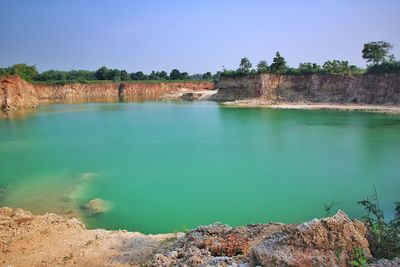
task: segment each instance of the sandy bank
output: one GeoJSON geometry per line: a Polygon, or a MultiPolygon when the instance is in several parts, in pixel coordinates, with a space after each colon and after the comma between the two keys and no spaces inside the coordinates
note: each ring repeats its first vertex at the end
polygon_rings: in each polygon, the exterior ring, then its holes
{"type": "Polygon", "coordinates": [[[264,108],[287,109],[295,109],[318,110],[332,110],[355,111],[370,112],[385,113],[400,114],[400,106],[392,105],[379,105],[357,104],[350,104],[342,103],[344,104],[332,103],[318,103],[296,102],[285,102],[279,103],[257,99],[247,99],[245,100],[240,100],[225,102],[222,103],[223,105],[235,107],[259,107],[264,108]]]}

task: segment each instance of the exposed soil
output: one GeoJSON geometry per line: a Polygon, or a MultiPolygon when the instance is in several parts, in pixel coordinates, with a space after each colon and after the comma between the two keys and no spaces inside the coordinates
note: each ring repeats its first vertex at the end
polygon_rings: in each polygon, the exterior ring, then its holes
{"type": "MultiPolygon", "coordinates": [[[[298,225],[287,225],[278,223],[264,224],[256,224],[238,227],[232,227],[220,224],[199,227],[186,233],[177,233],[153,235],[145,235],[137,232],[113,231],[99,229],[87,230],[83,224],[77,220],[53,214],[35,215],[21,209],[0,208],[0,266],[244,266],[348,266],[354,255],[355,247],[365,251],[365,257],[372,260],[366,235],[367,230],[363,223],[351,219],[341,211],[332,217],[317,219],[298,225]]],[[[398,266],[399,259],[377,261],[370,266],[398,266]]]]}
{"type": "Polygon", "coordinates": [[[0,266],[133,266],[138,266],[149,259],[165,240],[174,240],[183,234],[170,234],[146,235],[136,232],[101,230],[103,229],[89,230],[85,229],[84,225],[75,219],[70,219],[53,214],[35,215],[20,209],[0,208],[0,266]]]}

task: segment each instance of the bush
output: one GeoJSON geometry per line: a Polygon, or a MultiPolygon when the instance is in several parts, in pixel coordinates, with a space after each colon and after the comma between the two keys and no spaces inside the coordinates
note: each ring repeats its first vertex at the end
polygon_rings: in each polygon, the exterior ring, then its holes
{"type": "Polygon", "coordinates": [[[31,81],[35,79],[38,75],[38,70],[37,72],[36,66],[29,66],[25,64],[14,64],[10,69],[10,74],[17,75],[27,81],[31,81]]]}
{"type": "Polygon", "coordinates": [[[380,209],[378,199],[376,192],[372,197],[372,200],[368,199],[357,202],[363,206],[367,212],[365,219],[369,230],[369,234],[368,239],[370,245],[370,249],[373,256],[377,258],[387,258],[389,259],[400,256],[400,202],[395,202],[395,215],[394,219],[385,223],[383,211],[380,209]]]}
{"type": "Polygon", "coordinates": [[[400,72],[400,61],[387,61],[389,62],[384,62],[380,64],[376,65],[369,66],[367,69],[367,72],[370,73],[381,73],[400,72]]]}

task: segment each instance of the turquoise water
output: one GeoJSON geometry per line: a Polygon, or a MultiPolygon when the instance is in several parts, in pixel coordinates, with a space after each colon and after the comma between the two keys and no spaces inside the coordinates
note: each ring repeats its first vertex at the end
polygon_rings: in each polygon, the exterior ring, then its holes
{"type": "Polygon", "coordinates": [[[61,104],[42,106],[36,111],[22,115],[14,114],[11,119],[0,119],[0,189],[0,206],[22,207],[39,214],[48,211],[77,215],[90,227],[133,230],[148,233],[170,232],[218,221],[234,225],[275,221],[294,223],[325,215],[324,204],[336,203],[331,212],[341,209],[357,218],[364,213],[356,202],[373,193],[373,183],[377,189],[381,206],[389,217],[393,210],[393,202],[400,199],[400,116],[352,112],[259,109],[255,108],[229,108],[206,102],[132,102],[117,103],[61,104]],[[101,198],[111,203],[109,212],[89,217],[79,208],[92,198],[101,198]]]}

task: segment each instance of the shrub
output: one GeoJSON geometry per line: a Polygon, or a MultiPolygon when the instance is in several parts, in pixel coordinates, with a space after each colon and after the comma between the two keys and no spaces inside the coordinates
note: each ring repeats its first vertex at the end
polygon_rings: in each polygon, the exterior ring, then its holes
{"type": "Polygon", "coordinates": [[[384,219],[384,214],[379,205],[378,197],[375,190],[375,194],[372,196],[371,200],[367,198],[366,200],[359,201],[358,203],[364,206],[364,207],[367,212],[365,219],[369,230],[368,240],[370,245],[370,249],[373,256],[377,258],[387,258],[389,259],[400,256],[400,202],[395,202],[395,215],[394,219],[386,223],[384,219]]]}
{"type": "Polygon", "coordinates": [[[381,73],[396,72],[400,72],[400,61],[387,61],[389,62],[384,62],[380,64],[377,65],[373,65],[368,67],[367,70],[368,73],[381,73]]]}

